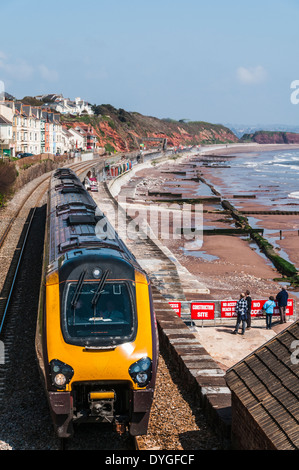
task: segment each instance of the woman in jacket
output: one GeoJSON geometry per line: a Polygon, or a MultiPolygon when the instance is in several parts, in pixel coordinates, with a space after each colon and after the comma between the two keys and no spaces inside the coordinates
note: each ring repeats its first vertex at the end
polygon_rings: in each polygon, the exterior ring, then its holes
{"type": "Polygon", "coordinates": [[[266,315],[266,329],[271,329],[272,327],[272,318],[274,310],[275,305],[274,297],[270,295],[269,300],[266,301],[262,308],[265,311],[266,315]]]}

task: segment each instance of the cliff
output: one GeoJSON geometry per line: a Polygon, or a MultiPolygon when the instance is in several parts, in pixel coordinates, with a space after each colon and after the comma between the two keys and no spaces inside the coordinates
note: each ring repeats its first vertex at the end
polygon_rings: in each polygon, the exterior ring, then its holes
{"type": "Polygon", "coordinates": [[[259,131],[252,134],[244,134],[240,141],[243,142],[255,142],[261,144],[299,144],[299,134],[290,132],[263,131],[259,131]]]}
{"type": "MultiPolygon", "coordinates": [[[[227,143],[238,142],[239,140],[231,130],[224,126],[205,122],[184,122],[145,116],[135,112],[128,112],[122,109],[117,109],[110,105],[102,105],[93,107],[96,113],[94,116],[68,117],[62,117],[62,121],[66,124],[74,124],[74,122],[84,122],[90,124],[94,129],[97,135],[100,147],[105,147],[107,151],[128,151],[139,149],[140,142],[144,137],[163,138],[167,138],[168,146],[172,146],[204,144],[227,143]]],[[[144,142],[147,148],[157,146],[157,143],[151,142],[144,142]]]]}

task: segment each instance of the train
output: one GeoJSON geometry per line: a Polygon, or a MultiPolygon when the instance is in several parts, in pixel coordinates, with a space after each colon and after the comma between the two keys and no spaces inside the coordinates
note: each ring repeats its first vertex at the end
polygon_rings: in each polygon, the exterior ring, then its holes
{"type": "Polygon", "coordinates": [[[128,433],[132,436],[147,434],[150,412],[154,398],[158,361],[159,342],[150,281],[146,273],[114,229],[75,173],[70,168],[59,168],[52,173],[48,194],[42,275],[36,324],[35,349],[38,367],[49,404],[49,408],[56,435],[61,438],[69,438],[74,435],[76,426],[82,423],[97,423],[106,424],[119,434],[128,433]]]}

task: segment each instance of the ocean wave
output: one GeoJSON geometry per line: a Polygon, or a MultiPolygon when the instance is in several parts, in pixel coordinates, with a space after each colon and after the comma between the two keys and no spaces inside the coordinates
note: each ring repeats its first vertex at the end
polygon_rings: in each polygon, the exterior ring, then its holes
{"type": "Polygon", "coordinates": [[[274,164],[274,166],[281,167],[285,168],[289,170],[293,170],[294,172],[298,172],[299,170],[299,162],[298,165],[286,164],[274,164]]]}
{"type": "Polygon", "coordinates": [[[282,153],[284,154],[279,154],[274,156],[273,163],[282,162],[283,162],[287,163],[288,161],[295,162],[299,161],[299,156],[298,154],[286,153],[282,153]]]}
{"type": "Polygon", "coordinates": [[[293,192],[289,194],[288,195],[289,198],[292,198],[299,199],[299,191],[294,191],[296,192],[293,192]]]}
{"type": "Polygon", "coordinates": [[[261,163],[257,163],[249,161],[244,163],[246,164],[245,165],[248,167],[254,167],[252,168],[259,166],[260,164],[261,163]]]}
{"type": "Polygon", "coordinates": [[[285,153],[278,154],[277,157],[287,157],[285,156],[289,157],[292,157],[293,155],[292,153],[284,152],[285,153]]]}

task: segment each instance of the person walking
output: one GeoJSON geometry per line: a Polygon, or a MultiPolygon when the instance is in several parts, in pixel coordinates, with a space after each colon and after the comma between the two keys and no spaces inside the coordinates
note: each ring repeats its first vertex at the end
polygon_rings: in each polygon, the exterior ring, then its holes
{"type": "Polygon", "coordinates": [[[250,295],[250,291],[248,289],[246,292],[247,309],[247,321],[246,319],[247,325],[247,326],[248,331],[251,327],[251,313],[252,299],[250,295]]]}
{"type": "Polygon", "coordinates": [[[245,293],[241,293],[240,298],[237,302],[236,307],[237,318],[237,322],[233,333],[236,334],[238,333],[238,329],[242,321],[242,335],[246,334],[245,333],[246,324],[247,314],[248,307],[246,298],[245,293]]]}
{"type": "Polygon", "coordinates": [[[283,286],[280,292],[277,294],[276,299],[278,301],[278,305],[280,313],[280,323],[286,323],[286,308],[288,300],[288,297],[287,286],[283,286]]]}
{"type": "Polygon", "coordinates": [[[266,301],[262,308],[265,311],[266,315],[266,329],[271,329],[272,327],[272,318],[275,306],[275,304],[276,306],[273,295],[268,298],[270,299],[266,301]]]}

